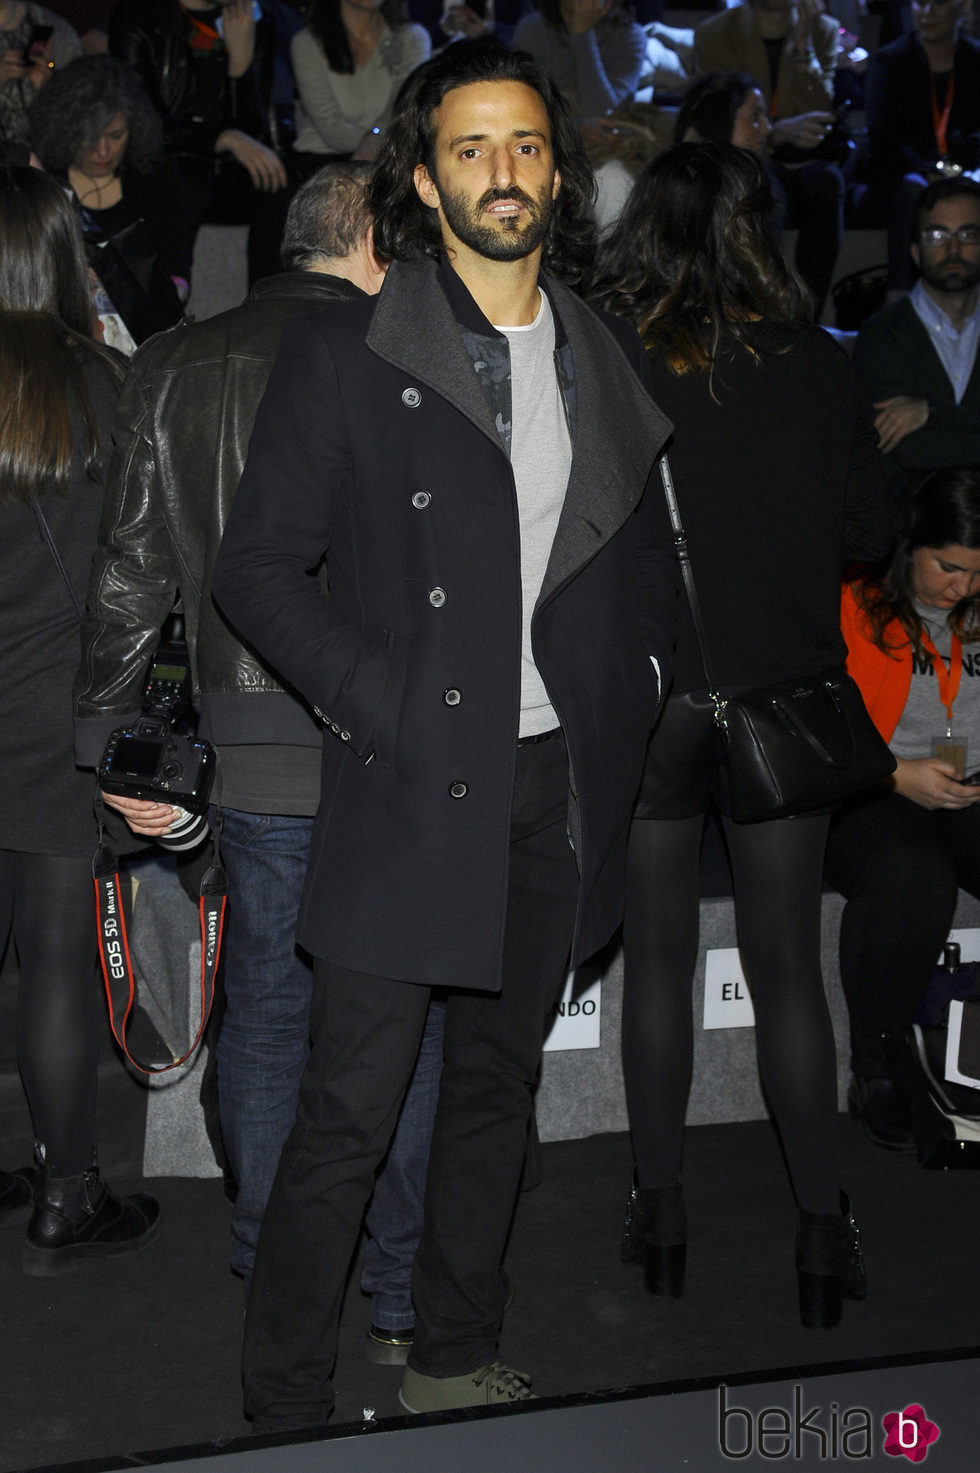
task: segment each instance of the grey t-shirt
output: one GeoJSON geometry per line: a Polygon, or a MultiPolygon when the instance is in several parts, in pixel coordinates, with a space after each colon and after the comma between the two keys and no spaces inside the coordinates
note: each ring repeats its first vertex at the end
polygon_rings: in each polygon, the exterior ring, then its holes
{"type": "MultiPolygon", "coordinates": [[[[898,759],[915,760],[933,755],[933,743],[946,734],[946,709],[940,697],[938,682],[931,659],[913,654],[913,670],[908,699],[890,744],[893,753],[898,759]]],[[[963,650],[963,668],[958,694],[954,704],[951,731],[953,741],[966,744],[966,773],[980,769],[980,645],[966,645],[963,650]]],[[[952,636],[943,612],[930,606],[916,603],[916,610],[948,670],[952,648],[952,636]]]]}
{"type": "Polygon", "coordinates": [[[519,736],[524,737],[554,729],[559,723],[533,658],[530,634],[531,617],[541,588],[565,496],[571,461],[571,442],[554,360],[555,330],[553,315],[546,295],[541,292],[539,311],[532,325],[517,327],[495,324],[507,337],[510,351],[512,411],[511,458],[517,493],[521,550],[522,614],[521,713],[519,736]]]}

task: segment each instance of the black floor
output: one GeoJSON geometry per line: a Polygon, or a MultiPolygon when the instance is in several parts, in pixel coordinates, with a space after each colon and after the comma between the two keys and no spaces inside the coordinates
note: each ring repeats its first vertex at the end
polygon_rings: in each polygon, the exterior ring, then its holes
{"type": "MultiPolygon", "coordinates": [[[[544,1183],[521,1200],[507,1263],[516,1294],[505,1326],[502,1355],[532,1375],[542,1396],[792,1368],[801,1376],[830,1364],[980,1345],[980,1172],[924,1172],[911,1158],[878,1152],[842,1117],[843,1175],[862,1223],[872,1286],[867,1302],[847,1306],[843,1324],[833,1332],[804,1332],[797,1323],[792,1258],[794,1211],[774,1137],[766,1123],[695,1128],[689,1132],[686,1174],[691,1236],[688,1292],[682,1301],[655,1300],[644,1294],[638,1271],[620,1264],[617,1249],[629,1163],[628,1140],[619,1134],[544,1147],[544,1183]]],[[[107,1261],[50,1281],[27,1278],[20,1271],[21,1228],[5,1225],[0,1235],[0,1471],[238,1438],[249,1431],[241,1416],[237,1364],[242,1304],[239,1284],[226,1272],[229,1212],[219,1182],[166,1179],[153,1183],[165,1212],[158,1239],[140,1255],[107,1261]]],[[[362,1353],[368,1305],[354,1287],[347,1297],[338,1368],[336,1425],[397,1416],[398,1370],[369,1366],[362,1353]]],[[[11,1130],[2,1156],[23,1143],[18,1129],[11,1130]]]]}

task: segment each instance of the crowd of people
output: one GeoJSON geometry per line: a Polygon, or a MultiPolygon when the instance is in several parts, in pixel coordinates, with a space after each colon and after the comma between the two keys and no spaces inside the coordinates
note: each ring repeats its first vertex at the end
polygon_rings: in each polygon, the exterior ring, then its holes
{"type": "MultiPolygon", "coordinates": [[[[600,240],[588,148],[642,81],[644,34],[618,0],[548,0],[533,15],[449,5],[427,27],[392,0],[315,0],[291,31],[279,8],[234,0],[120,0],[84,39],[34,4],[8,4],[0,69],[6,160],[0,167],[0,681],[12,697],[0,738],[10,794],[0,824],[1,932],[17,946],[21,995],[18,1057],[38,1144],[34,1166],[0,1172],[0,1213],[25,1215],[24,1271],[44,1276],[151,1242],[160,1212],[146,1192],[120,1197],[100,1177],[93,1138],[99,1013],[91,881],[93,775],[110,732],[133,720],[161,629],[180,603],[200,732],[219,754],[212,820],[229,886],[223,1013],[216,1048],[222,1134],[235,1189],[231,1266],[245,1283],[244,1402],[256,1432],[322,1425],[330,1415],[341,1293],[365,1222],[370,1358],[404,1367],[400,1402],[411,1413],[527,1399],[532,1379],[500,1359],[507,1236],[534,1139],[533,1094],[545,1030],[566,972],[624,928],[623,1062],[635,1163],[623,1246],[652,1294],[681,1295],[687,1270],[682,1137],[691,1078],[700,842],[706,813],[719,811],[733,871],[739,950],[755,1007],[759,1064],[800,1212],[794,1255],[801,1323],[830,1329],[867,1290],[856,1211],[838,1176],[835,1049],[819,961],[822,884],[845,896],[840,964],[852,1031],[851,1111],[880,1146],[913,1144],[907,1037],[963,886],[979,896],[971,643],[980,638],[980,141],[980,89],[965,81],[980,49],[961,29],[965,0],[913,3],[914,31],[878,50],[866,73],[871,156],[893,160],[868,182],[862,206],[886,219],[918,281],[864,324],[849,356],[819,325],[854,174],[834,146],[838,27],[818,0],[748,0],[702,22],[694,39],[701,75],[679,106],[672,143],[641,167],[620,218],[600,240]],[[738,822],[713,716],[719,700],[847,664],[897,765],[891,779],[838,805],[738,822]],[[214,219],[249,223],[250,296],[230,313],[183,323],[196,229],[214,219]],[[676,544],[660,482],[667,447],[702,596],[700,633],[679,589],[676,544]],[[933,132],[898,140],[917,115],[888,91],[925,64],[933,132]],[[126,326],[131,362],[100,340],[105,297],[126,326]],[[780,253],[779,229],[793,218],[801,228],[795,268],[780,253]],[[299,103],[281,104],[290,59],[299,103]],[[510,48],[488,34],[515,22],[510,48]]],[[[182,815],[169,801],[104,793],[134,843],[164,839],[182,815]]]]}

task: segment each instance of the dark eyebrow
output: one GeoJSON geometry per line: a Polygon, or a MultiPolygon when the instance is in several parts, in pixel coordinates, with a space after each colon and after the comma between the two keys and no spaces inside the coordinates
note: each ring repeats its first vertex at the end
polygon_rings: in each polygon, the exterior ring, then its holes
{"type": "MultiPolygon", "coordinates": [[[[466,135],[458,135],[449,140],[448,146],[451,150],[465,143],[477,143],[486,141],[488,136],[485,132],[466,135]]],[[[547,142],[545,132],[535,129],[514,129],[509,136],[513,139],[535,138],[547,142]]]]}

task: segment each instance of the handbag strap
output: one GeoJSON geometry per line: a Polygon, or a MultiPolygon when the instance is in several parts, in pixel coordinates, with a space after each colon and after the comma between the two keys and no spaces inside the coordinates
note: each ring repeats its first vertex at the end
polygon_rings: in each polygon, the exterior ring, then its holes
{"type": "Polygon", "coordinates": [[[715,707],[716,720],[723,725],[726,702],[720,697],[708,648],[686,535],[681,520],[671,471],[666,453],[660,456],[659,466],[681,572],[691,612],[707,683],[709,696],[715,707]]]}
{"type": "Polygon", "coordinates": [[[81,624],[82,618],[82,612],[71,584],[56,544],[39,502],[36,498],[32,498],[31,503],[32,511],[42,539],[50,550],[57,566],[59,574],[66,589],[77,618],[81,624]]]}

